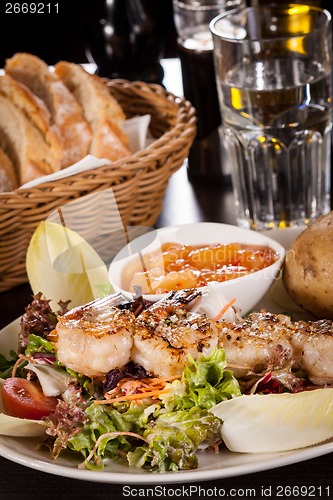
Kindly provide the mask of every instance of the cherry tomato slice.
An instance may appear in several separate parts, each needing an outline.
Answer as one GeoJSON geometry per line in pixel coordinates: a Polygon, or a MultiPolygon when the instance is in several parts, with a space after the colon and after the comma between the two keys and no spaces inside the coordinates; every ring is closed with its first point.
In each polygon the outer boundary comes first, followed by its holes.
{"type": "Polygon", "coordinates": [[[6,414],[11,416],[28,419],[39,420],[46,416],[47,416],[54,412],[58,401],[56,397],[49,397],[44,395],[39,385],[34,382],[21,378],[13,377],[5,380],[2,385],[1,394],[3,406],[6,414]]]}

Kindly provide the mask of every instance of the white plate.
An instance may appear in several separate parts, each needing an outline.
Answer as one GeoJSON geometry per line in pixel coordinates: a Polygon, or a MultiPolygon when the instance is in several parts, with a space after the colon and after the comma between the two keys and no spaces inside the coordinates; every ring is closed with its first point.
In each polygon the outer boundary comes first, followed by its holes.
{"type": "MultiPolygon", "coordinates": [[[[316,446],[289,452],[265,454],[245,454],[233,453],[226,450],[221,451],[217,454],[210,452],[198,452],[199,466],[196,470],[161,473],[152,473],[141,469],[131,468],[112,462],[102,471],[81,470],[76,467],[80,460],[76,460],[72,455],[64,455],[55,461],[50,458],[48,451],[37,451],[35,448],[38,440],[29,438],[16,438],[5,436],[0,436],[0,455],[21,465],[59,476],[104,483],[141,484],[158,484],[205,481],[243,475],[262,471],[296,463],[327,454],[333,452],[333,440],[316,446]]],[[[0,331],[0,352],[6,354],[12,349],[16,349],[19,326],[18,319],[0,331]]],[[[287,300],[287,296],[279,285],[275,294],[267,294],[260,304],[260,308],[265,308],[273,312],[281,312],[281,301],[287,300]],[[282,299],[280,294],[282,290],[282,299]]],[[[289,301],[289,306],[293,314],[302,315],[301,311],[289,301]]]]}

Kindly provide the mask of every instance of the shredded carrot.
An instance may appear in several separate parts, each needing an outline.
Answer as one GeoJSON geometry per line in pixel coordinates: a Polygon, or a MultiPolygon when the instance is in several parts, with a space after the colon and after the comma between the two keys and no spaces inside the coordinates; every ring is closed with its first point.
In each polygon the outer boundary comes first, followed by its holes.
{"type": "Polygon", "coordinates": [[[56,342],[58,339],[58,333],[56,329],[55,329],[50,332],[49,331],[47,338],[48,336],[48,340],[56,342]]]}
{"type": "Polygon", "coordinates": [[[220,311],[213,319],[213,321],[218,321],[231,306],[235,303],[236,299],[237,298],[233,298],[226,304],[223,307],[220,311]]]}
{"type": "Polygon", "coordinates": [[[209,448],[216,453],[220,452],[219,451],[219,447],[222,443],[222,440],[219,441],[211,445],[209,448]]]}
{"type": "Polygon", "coordinates": [[[160,390],[162,389],[156,389],[158,390],[153,390],[145,392],[135,393],[129,393],[123,396],[116,397],[111,399],[99,400],[95,400],[94,403],[97,404],[111,404],[115,402],[123,401],[127,401],[143,399],[150,397],[151,397],[155,398],[161,394],[165,394],[171,391],[168,389],[160,390]]]}
{"type": "Polygon", "coordinates": [[[147,377],[139,380],[127,377],[122,379],[115,388],[105,394],[105,399],[101,400],[94,400],[95,404],[111,404],[118,401],[131,401],[135,402],[147,398],[157,398],[159,395],[168,393],[171,389],[166,389],[166,384],[180,377],[178,376],[167,378],[151,378],[147,377]]]}

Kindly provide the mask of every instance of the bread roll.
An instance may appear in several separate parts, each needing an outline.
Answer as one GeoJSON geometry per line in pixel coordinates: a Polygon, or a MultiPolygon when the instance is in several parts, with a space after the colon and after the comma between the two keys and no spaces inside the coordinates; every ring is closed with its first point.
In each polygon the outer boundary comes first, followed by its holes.
{"type": "Polygon", "coordinates": [[[8,156],[2,148],[0,148],[0,193],[13,191],[14,189],[18,188],[18,179],[16,174],[14,165],[8,156]]]}
{"type": "Polygon", "coordinates": [[[45,62],[33,55],[25,53],[18,53],[6,61],[5,68],[5,72],[17,80],[24,84],[37,96],[44,102],[50,114],[51,119],[51,123],[57,131],[61,140],[62,152],[61,168],[64,168],[78,161],[88,154],[90,147],[92,135],[89,125],[83,115],[81,106],[57,75],[51,72],[45,62]]]}
{"type": "Polygon", "coordinates": [[[125,115],[119,103],[112,97],[102,79],[85,71],[83,67],[76,64],[63,61],[61,61],[55,65],[55,72],[73,94],[80,103],[82,107],[84,115],[90,125],[93,135],[90,149],[90,153],[96,157],[101,158],[105,158],[114,161],[130,155],[129,144],[127,135],[123,132],[122,127],[125,120],[125,115]]]}

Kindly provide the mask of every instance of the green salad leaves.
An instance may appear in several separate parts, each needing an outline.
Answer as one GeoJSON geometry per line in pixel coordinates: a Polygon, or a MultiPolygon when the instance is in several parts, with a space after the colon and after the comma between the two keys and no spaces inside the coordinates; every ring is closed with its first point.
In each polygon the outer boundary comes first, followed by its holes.
{"type": "Polygon", "coordinates": [[[208,410],[221,401],[241,395],[237,380],[233,376],[231,371],[226,370],[225,350],[216,348],[207,356],[202,355],[198,361],[191,359],[180,380],[176,380],[169,385],[169,392],[160,396],[154,404],[142,402],[138,404],[130,403],[96,404],[92,401],[85,411],[86,422],[66,443],[68,449],[82,454],[84,458],[83,466],[96,469],[102,469],[108,459],[116,460],[125,459],[129,465],[159,471],[187,470],[196,468],[198,464],[197,450],[219,445],[221,438],[221,420],[208,410]]]}

